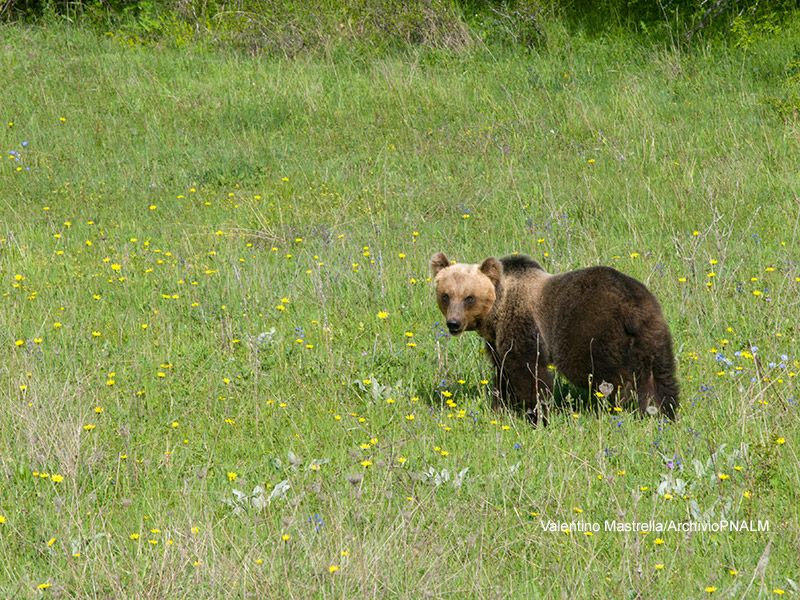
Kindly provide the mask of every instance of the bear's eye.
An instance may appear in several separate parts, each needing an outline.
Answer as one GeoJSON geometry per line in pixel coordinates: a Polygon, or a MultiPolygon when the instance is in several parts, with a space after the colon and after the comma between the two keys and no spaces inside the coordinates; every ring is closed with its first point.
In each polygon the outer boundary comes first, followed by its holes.
{"type": "Polygon", "coordinates": [[[444,304],[448,304],[450,299],[449,295],[447,294],[442,294],[441,299],[441,300],[444,304]]]}
{"type": "Polygon", "coordinates": [[[470,306],[474,304],[475,302],[475,297],[471,295],[468,295],[464,300],[465,305],[470,306]]]}

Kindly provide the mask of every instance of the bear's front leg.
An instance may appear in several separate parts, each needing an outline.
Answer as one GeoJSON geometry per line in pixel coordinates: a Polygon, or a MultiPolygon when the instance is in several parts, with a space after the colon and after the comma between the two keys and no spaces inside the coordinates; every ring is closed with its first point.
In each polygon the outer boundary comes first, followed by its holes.
{"type": "Polygon", "coordinates": [[[492,359],[495,369],[491,394],[491,409],[496,412],[500,412],[504,409],[511,409],[515,403],[513,399],[508,380],[504,375],[502,369],[502,364],[497,360],[497,356],[492,347],[487,344],[487,352],[492,359]]]}
{"type": "Polygon", "coordinates": [[[492,410],[511,409],[525,414],[534,425],[540,420],[546,424],[548,413],[548,405],[552,398],[552,391],[554,383],[554,375],[547,367],[547,362],[543,354],[536,351],[526,352],[524,356],[533,356],[534,362],[526,361],[522,355],[515,352],[509,347],[502,352],[487,342],[487,351],[495,366],[494,388],[492,394],[492,410]]]}
{"type": "Polygon", "coordinates": [[[547,369],[547,363],[542,359],[531,363],[515,357],[505,361],[504,369],[505,373],[515,401],[515,407],[526,415],[533,425],[540,423],[547,424],[549,405],[552,400],[552,393],[554,382],[553,374],[547,369]]]}
{"type": "Polygon", "coordinates": [[[548,370],[546,361],[542,360],[531,363],[510,354],[506,354],[503,359],[495,361],[495,383],[492,400],[492,409],[499,410],[503,408],[510,409],[525,414],[534,425],[541,420],[544,424],[547,420],[548,406],[551,399],[554,380],[553,374],[548,370]]]}
{"type": "Polygon", "coordinates": [[[498,412],[504,410],[511,410],[515,408],[518,403],[514,397],[508,379],[504,374],[500,366],[496,364],[492,391],[491,396],[491,407],[493,411],[498,412]]]}

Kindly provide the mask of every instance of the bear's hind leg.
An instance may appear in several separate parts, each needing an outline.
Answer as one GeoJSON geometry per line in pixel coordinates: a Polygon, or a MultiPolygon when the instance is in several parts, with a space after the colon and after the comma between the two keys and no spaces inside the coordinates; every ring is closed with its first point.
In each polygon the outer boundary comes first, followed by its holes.
{"type": "Polygon", "coordinates": [[[673,421],[677,418],[676,412],[679,402],[679,387],[675,375],[675,363],[670,344],[666,344],[662,349],[661,353],[654,358],[651,373],[653,384],[653,392],[654,401],[661,414],[673,421]]]}
{"type": "Polygon", "coordinates": [[[645,416],[653,412],[654,408],[649,407],[656,405],[656,390],[655,381],[651,370],[635,372],[624,371],[618,375],[619,387],[615,399],[615,403],[622,406],[625,410],[630,410],[636,407],[641,415],[645,416]]]}
{"type": "Polygon", "coordinates": [[[656,398],[656,389],[655,382],[652,370],[648,372],[642,373],[641,377],[637,378],[637,386],[636,391],[638,400],[639,410],[643,416],[645,416],[657,410],[655,406],[656,398]]]}
{"type": "Polygon", "coordinates": [[[655,369],[650,369],[637,378],[636,385],[636,395],[638,399],[639,410],[642,415],[654,415],[659,413],[671,420],[675,420],[677,405],[677,387],[670,373],[666,380],[657,380],[655,369]]]}
{"type": "Polygon", "coordinates": [[[660,412],[669,419],[674,421],[676,418],[676,413],[678,406],[678,394],[679,392],[678,385],[671,371],[659,379],[656,373],[655,388],[655,396],[660,412]]]}

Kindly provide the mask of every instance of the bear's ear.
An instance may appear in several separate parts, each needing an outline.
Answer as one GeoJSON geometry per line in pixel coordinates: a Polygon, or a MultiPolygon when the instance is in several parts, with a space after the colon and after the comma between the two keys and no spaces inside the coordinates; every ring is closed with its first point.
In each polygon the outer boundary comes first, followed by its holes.
{"type": "Polygon", "coordinates": [[[431,269],[432,276],[436,276],[438,272],[447,267],[450,266],[450,262],[444,253],[438,252],[431,257],[430,265],[431,269]]]}
{"type": "Polygon", "coordinates": [[[479,270],[490,279],[495,287],[498,285],[502,276],[503,269],[502,264],[497,258],[491,257],[484,260],[479,267],[479,270]]]}

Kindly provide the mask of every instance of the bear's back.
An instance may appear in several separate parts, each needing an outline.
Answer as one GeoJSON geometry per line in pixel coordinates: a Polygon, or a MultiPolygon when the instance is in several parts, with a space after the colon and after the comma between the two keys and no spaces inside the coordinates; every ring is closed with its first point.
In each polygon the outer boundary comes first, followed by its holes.
{"type": "Polygon", "coordinates": [[[611,267],[605,266],[594,266],[555,275],[549,279],[544,293],[548,299],[557,300],[556,304],[565,307],[573,303],[585,306],[587,302],[593,300],[598,310],[606,310],[617,307],[621,304],[630,307],[636,306],[661,312],[655,297],[643,283],[611,267]]]}
{"type": "Polygon", "coordinates": [[[556,275],[549,278],[542,289],[537,320],[551,351],[558,357],[577,357],[566,362],[584,367],[588,360],[582,354],[591,347],[606,353],[643,346],[648,354],[654,348],[670,343],[669,331],[660,306],[654,295],[639,281],[612,268],[596,266],[556,275]]]}

